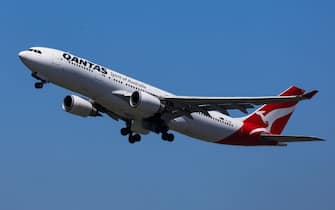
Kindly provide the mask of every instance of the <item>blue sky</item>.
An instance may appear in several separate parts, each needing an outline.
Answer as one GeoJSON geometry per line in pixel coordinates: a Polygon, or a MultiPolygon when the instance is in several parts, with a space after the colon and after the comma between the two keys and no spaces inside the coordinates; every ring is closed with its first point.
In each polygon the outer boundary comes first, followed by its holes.
{"type": "Polygon", "coordinates": [[[335,17],[333,1],[310,0],[252,1],[107,1],[81,2],[61,1],[3,1],[0,9],[2,77],[0,77],[2,90],[0,148],[0,209],[14,210],[99,209],[247,209],[335,209],[333,198],[335,192],[334,117],[335,17]],[[17,57],[17,52],[32,46],[46,46],[70,51],[81,56],[177,94],[186,95],[221,96],[248,96],[277,94],[292,84],[296,84],[308,90],[317,89],[321,92],[312,100],[300,104],[284,132],[288,134],[316,135],[325,138],[328,142],[297,144],[292,144],[287,147],[267,147],[247,148],[210,144],[177,134],[175,143],[162,142],[159,136],[152,134],[144,137],[141,143],[131,145],[118,133],[123,124],[107,117],[96,119],[82,119],[61,111],[61,101],[69,91],[50,85],[38,91],[33,88],[34,81],[17,57]]]}

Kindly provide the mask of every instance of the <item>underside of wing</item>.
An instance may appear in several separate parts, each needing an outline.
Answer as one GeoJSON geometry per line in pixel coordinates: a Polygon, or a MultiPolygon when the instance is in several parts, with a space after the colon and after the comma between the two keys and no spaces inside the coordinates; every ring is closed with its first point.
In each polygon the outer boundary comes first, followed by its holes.
{"type": "Polygon", "coordinates": [[[315,141],[326,141],[318,137],[310,136],[293,136],[281,135],[265,134],[261,134],[261,139],[265,141],[276,141],[281,143],[298,142],[315,141]]]}

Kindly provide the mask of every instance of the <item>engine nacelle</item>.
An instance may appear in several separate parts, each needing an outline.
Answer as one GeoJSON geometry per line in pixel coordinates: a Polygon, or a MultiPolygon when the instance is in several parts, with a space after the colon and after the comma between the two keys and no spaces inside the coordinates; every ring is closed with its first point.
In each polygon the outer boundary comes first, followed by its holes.
{"type": "Polygon", "coordinates": [[[95,116],[101,116],[101,115],[93,105],[91,102],[78,96],[73,95],[69,95],[64,98],[62,105],[63,110],[72,114],[77,115],[82,117],[95,116]]]}
{"type": "Polygon", "coordinates": [[[142,119],[146,118],[151,117],[157,113],[158,113],[162,106],[160,100],[156,97],[145,92],[136,91],[132,93],[132,94],[129,101],[129,105],[135,110],[136,114],[135,114],[138,118],[142,119]]]}

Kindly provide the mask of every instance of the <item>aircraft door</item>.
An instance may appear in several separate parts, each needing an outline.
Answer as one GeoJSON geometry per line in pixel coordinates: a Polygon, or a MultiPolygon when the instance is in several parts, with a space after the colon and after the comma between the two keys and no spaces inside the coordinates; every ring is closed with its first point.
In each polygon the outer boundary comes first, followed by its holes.
{"type": "Polygon", "coordinates": [[[52,78],[53,82],[54,82],[58,83],[62,81],[62,79],[64,76],[63,67],[62,69],[61,61],[60,59],[62,58],[60,54],[55,52],[54,52],[49,55],[53,57],[50,59],[52,64],[48,72],[50,75],[49,79],[50,78],[52,78]]]}
{"type": "Polygon", "coordinates": [[[55,52],[51,55],[53,56],[52,61],[53,65],[58,69],[59,69],[62,59],[63,59],[61,55],[59,54],[61,53],[55,52]]]}

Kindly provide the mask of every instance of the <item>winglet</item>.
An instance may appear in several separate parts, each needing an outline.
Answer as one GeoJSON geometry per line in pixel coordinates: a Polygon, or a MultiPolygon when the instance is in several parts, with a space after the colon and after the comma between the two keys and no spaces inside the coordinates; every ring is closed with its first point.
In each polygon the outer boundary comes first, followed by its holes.
{"type": "Polygon", "coordinates": [[[306,93],[301,97],[304,99],[310,99],[319,92],[317,91],[319,90],[315,90],[311,91],[307,93],[306,93]]]}

